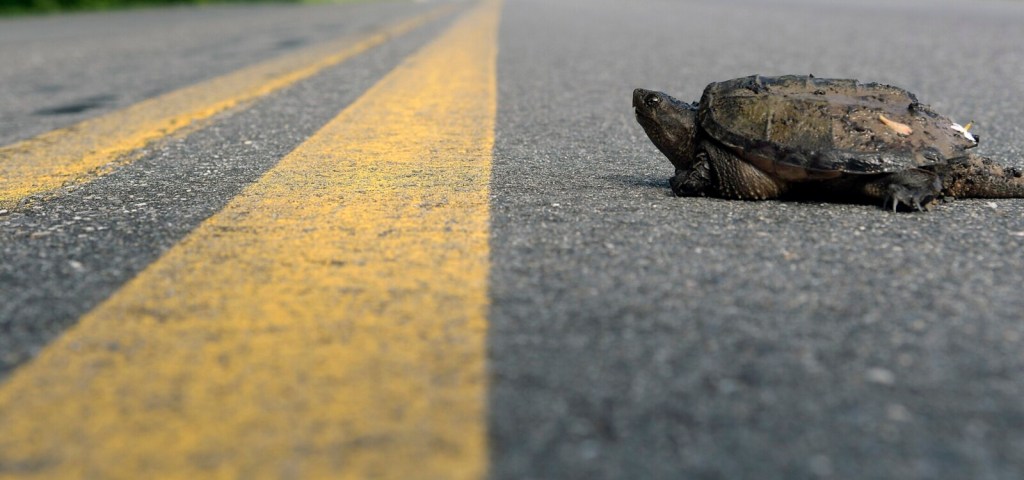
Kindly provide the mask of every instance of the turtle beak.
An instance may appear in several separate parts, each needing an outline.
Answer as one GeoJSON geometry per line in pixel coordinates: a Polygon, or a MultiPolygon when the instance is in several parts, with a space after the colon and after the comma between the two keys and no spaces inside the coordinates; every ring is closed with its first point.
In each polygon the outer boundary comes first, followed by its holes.
{"type": "Polygon", "coordinates": [[[634,90],[632,98],[632,105],[634,109],[640,107],[643,103],[643,98],[651,91],[647,90],[638,88],[634,90]]]}

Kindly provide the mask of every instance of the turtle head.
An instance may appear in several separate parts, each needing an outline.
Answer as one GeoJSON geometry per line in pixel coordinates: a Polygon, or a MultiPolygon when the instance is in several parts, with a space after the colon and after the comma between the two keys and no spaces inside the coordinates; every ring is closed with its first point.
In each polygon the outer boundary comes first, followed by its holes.
{"type": "Polygon", "coordinates": [[[656,147],[670,160],[677,170],[688,168],[694,160],[694,151],[696,128],[696,118],[697,106],[680,101],[662,92],[640,89],[634,89],[632,101],[636,118],[656,147]]]}

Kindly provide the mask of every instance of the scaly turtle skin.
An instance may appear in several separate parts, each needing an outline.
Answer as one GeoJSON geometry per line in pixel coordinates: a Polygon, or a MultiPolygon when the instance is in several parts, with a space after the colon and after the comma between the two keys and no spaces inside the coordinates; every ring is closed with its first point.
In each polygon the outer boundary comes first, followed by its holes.
{"type": "Polygon", "coordinates": [[[688,104],[661,93],[637,88],[632,95],[636,118],[658,149],[669,158],[677,172],[669,182],[676,196],[711,196],[754,200],[796,195],[852,200],[873,200],[896,209],[900,204],[921,211],[939,197],[1024,197],[1024,175],[1017,168],[1005,168],[970,151],[979,140],[959,125],[920,103],[912,93],[892,86],[846,80],[796,76],[767,77],[753,76],[708,84],[699,103],[688,104]]]}

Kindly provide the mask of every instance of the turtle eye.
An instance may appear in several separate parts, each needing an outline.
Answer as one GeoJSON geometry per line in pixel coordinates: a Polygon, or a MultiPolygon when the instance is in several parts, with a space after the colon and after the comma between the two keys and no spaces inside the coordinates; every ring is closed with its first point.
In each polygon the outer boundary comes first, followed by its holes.
{"type": "Polygon", "coordinates": [[[659,96],[655,94],[648,94],[644,99],[645,105],[649,108],[653,108],[659,105],[661,100],[659,96]]]}

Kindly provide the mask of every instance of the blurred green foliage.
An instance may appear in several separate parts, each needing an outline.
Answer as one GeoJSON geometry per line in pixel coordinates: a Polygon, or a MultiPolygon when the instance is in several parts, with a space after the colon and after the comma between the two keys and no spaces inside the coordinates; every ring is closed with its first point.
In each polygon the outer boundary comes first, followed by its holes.
{"type": "MultiPolygon", "coordinates": [[[[0,0],[0,14],[9,13],[27,13],[84,10],[100,10],[145,5],[190,4],[221,3],[228,1],[246,1],[244,0],[0,0]]],[[[288,0],[273,0],[277,1],[290,1],[288,0]]],[[[290,0],[294,2],[303,0],[290,0]]]]}

